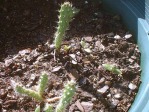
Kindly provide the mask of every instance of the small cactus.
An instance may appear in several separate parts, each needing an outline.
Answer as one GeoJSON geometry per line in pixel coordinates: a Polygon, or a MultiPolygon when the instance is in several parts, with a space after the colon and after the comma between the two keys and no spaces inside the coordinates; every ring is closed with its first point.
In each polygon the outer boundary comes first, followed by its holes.
{"type": "Polygon", "coordinates": [[[69,23],[77,12],[78,12],[78,9],[77,9],[73,7],[72,8],[72,4],[68,2],[65,2],[65,3],[61,5],[61,7],[59,11],[59,18],[57,30],[55,34],[55,42],[54,40],[56,50],[59,50],[64,36],[65,35],[65,31],[68,29],[69,25],[69,23]]]}
{"type": "Polygon", "coordinates": [[[37,92],[33,90],[29,89],[28,89],[17,84],[16,85],[15,90],[19,93],[24,94],[28,96],[37,99],[35,100],[43,101],[43,97],[42,96],[44,92],[44,91],[46,88],[46,87],[48,80],[48,75],[45,73],[43,73],[40,78],[39,85],[39,90],[37,92]]]}
{"type": "Polygon", "coordinates": [[[39,93],[33,90],[29,89],[28,89],[19,85],[16,85],[16,86],[15,90],[19,93],[23,94],[36,99],[37,100],[42,101],[44,99],[38,94],[39,93]]]}
{"type": "MultiPolygon", "coordinates": [[[[54,101],[61,99],[60,100],[60,101],[57,106],[56,108],[56,112],[64,112],[64,111],[66,107],[70,102],[72,98],[75,93],[76,89],[76,82],[72,80],[68,82],[65,86],[62,96],[63,97],[57,97],[50,99],[44,99],[44,97],[42,97],[44,91],[46,87],[48,80],[48,75],[45,73],[43,73],[40,78],[38,91],[36,91],[23,87],[22,86],[18,84],[13,81],[12,82],[15,88],[15,91],[21,94],[23,94],[33,98],[36,100],[40,101],[41,102],[45,102],[46,104],[45,109],[44,107],[45,112],[53,112],[53,107],[47,103],[54,101]]],[[[35,110],[35,112],[40,112],[40,106],[38,106],[35,110]]]]}
{"type": "Polygon", "coordinates": [[[48,81],[48,75],[45,73],[44,72],[41,76],[39,84],[39,91],[38,92],[40,95],[41,97],[43,95],[44,91],[46,88],[48,81]]]}
{"type": "Polygon", "coordinates": [[[76,89],[76,82],[72,80],[68,82],[65,86],[62,96],[62,98],[61,98],[59,103],[56,108],[56,112],[64,112],[66,107],[70,102],[72,98],[75,93],[76,89]]]}
{"type": "Polygon", "coordinates": [[[120,69],[119,69],[115,66],[111,64],[103,64],[102,66],[107,70],[111,72],[120,76],[122,75],[122,73],[120,69]]]}

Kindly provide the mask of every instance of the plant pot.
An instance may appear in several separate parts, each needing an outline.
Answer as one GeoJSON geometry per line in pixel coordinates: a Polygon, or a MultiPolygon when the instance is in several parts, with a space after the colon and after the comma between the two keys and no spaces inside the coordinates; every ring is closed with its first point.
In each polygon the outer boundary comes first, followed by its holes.
{"type": "Polygon", "coordinates": [[[112,11],[121,15],[125,24],[126,24],[128,28],[135,36],[135,38],[138,44],[141,54],[141,70],[142,68],[141,78],[142,82],[139,88],[139,90],[134,102],[133,103],[129,111],[130,112],[149,112],[149,73],[149,68],[148,70],[149,64],[149,25],[149,1],[147,0],[115,0],[111,2],[111,0],[103,0],[103,1],[105,8],[111,11],[112,9],[112,11]]]}
{"type": "MultiPolygon", "coordinates": [[[[85,56],[89,54],[91,51],[82,45],[80,47],[81,38],[78,37],[83,37],[83,41],[87,42],[89,48],[91,43],[96,44],[94,42],[98,41],[99,47],[101,46],[101,50],[102,52],[108,42],[104,41],[103,43],[104,45],[102,48],[100,38],[99,40],[96,36],[96,40],[87,35],[92,35],[95,33],[95,36],[99,34],[103,31],[107,35],[106,33],[112,30],[114,33],[112,37],[114,37],[115,33],[114,29],[116,30],[120,28],[112,24],[113,21],[108,23],[97,20],[105,18],[102,14],[98,13],[101,4],[97,4],[92,1],[88,0],[84,2],[78,0],[74,1],[79,4],[73,5],[82,8],[82,12],[80,11],[83,16],[75,18],[74,22],[71,27],[73,32],[68,31],[68,38],[75,36],[75,41],[69,40],[65,43],[71,44],[77,46],[74,51],[72,50],[70,56],[67,50],[67,46],[62,48],[61,56],[56,55],[56,59],[61,61],[55,61],[53,54],[54,50],[53,47],[49,48],[48,46],[44,44],[47,38],[53,38],[54,30],[55,23],[57,15],[55,11],[58,7],[58,3],[63,1],[58,0],[55,2],[39,1],[35,1],[30,2],[26,1],[22,2],[11,2],[11,6],[10,3],[6,1],[4,5],[3,11],[4,17],[8,19],[6,22],[5,18],[0,24],[7,26],[2,29],[4,41],[0,42],[4,46],[3,50],[6,52],[4,56],[4,63],[0,63],[2,70],[3,80],[0,88],[6,88],[6,93],[5,91],[0,93],[0,97],[2,96],[5,103],[0,103],[0,111],[4,111],[2,107],[8,111],[14,109],[25,111],[30,111],[34,109],[37,102],[31,100],[24,104],[25,99],[21,99],[21,103],[17,103],[17,99],[13,97],[15,92],[13,89],[7,89],[10,84],[13,88],[15,84],[13,84],[16,80],[24,86],[29,87],[36,85],[36,81],[38,81],[40,75],[41,70],[48,70],[50,78],[49,77],[50,82],[58,82],[59,89],[57,89],[55,94],[60,97],[63,87],[62,83],[66,83],[67,77],[66,75],[63,80],[63,75],[64,75],[70,72],[70,76],[68,76],[68,80],[75,77],[71,76],[71,74],[74,74],[82,88],[81,88],[82,94],[76,97],[73,103],[78,100],[77,98],[82,99],[78,102],[79,106],[81,102],[85,103],[91,100],[91,103],[89,102],[90,107],[93,108],[93,104],[99,102],[99,107],[97,104],[95,111],[101,110],[102,111],[118,111],[116,106],[121,99],[121,95],[124,99],[128,99],[132,96],[126,98],[123,96],[128,96],[128,94],[132,89],[124,90],[126,89],[121,89],[122,93],[118,94],[118,96],[113,97],[117,92],[118,88],[114,90],[111,86],[112,85],[116,86],[119,84],[115,82],[115,79],[122,79],[118,73],[118,75],[108,72],[107,70],[105,74],[101,72],[105,72],[102,66],[107,61],[100,61],[92,56],[87,59],[85,56]],[[82,53],[80,57],[78,57],[78,61],[83,60],[82,63],[76,68],[77,59],[75,59],[79,47],[80,54],[82,53]],[[93,67],[89,68],[87,64],[93,60],[101,63],[94,63],[93,67]],[[30,67],[34,62],[38,65],[34,67],[30,67]],[[10,52],[10,58],[5,59],[5,55],[9,55],[10,52]],[[92,82],[94,80],[98,83],[94,86],[92,82]],[[111,84],[112,78],[110,78],[114,76],[114,82],[111,84]],[[104,100],[106,95],[111,98],[104,100]],[[11,11],[10,15],[7,17],[7,12],[11,11]],[[108,29],[106,25],[110,23],[110,28],[108,29]],[[82,95],[85,90],[87,92],[86,95],[82,95]],[[13,96],[10,102],[9,104],[9,97],[13,96]],[[86,23],[89,23],[89,27],[86,27],[86,23]],[[27,4],[24,6],[18,5],[20,4],[27,4]],[[18,55],[19,60],[15,61],[18,55]],[[97,72],[101,73],[101,74],[99,77],[97,72]],[[81,32],[77,33],[79,28],[81,32]],[[42,67],[40,69],[40,65],[45,65],[42,67]],[[52,8],[48,5],[52,4],[52,8]],[[8,41],[8,45],[4,44],[8,41]],[[21,54],[23,58],[19,58],[21,54]],[[65,65],[65,67],[61,67],[61,65],[65,65]],[[87,93],[91,93],[89,97],[87,93]],[[78,46],[74,43],[79,43],[78,46]],[[101,81],[99,86],[98,81],[101,81]],[[9,95],[6,94],[12,91],[9,95]],[[117,100],[113,101],[114,97],[117,100]],[[83,15],[85,11],[87,14],[83,15]],[[66,68],[68,72],[64,69],[62,68],[66,68]],[[91,23],[88,22],[92,19],[91,23]],[[87,40],[84,39],[88,36],[87,40]],[[14,79],[20,77],[20,78],[15,80],[14,79]],[[101,89],[104,88],[105,92],[101,89]],[[106,29],[104,31],[104,25],[106,29]],[[104,78],[104,81],[100,80],[104,78]],[[95,92],[95,98],[93,97],[95,92]],[[109,109],[105,109],[106,106],[109,109]],[[89,10],[91,12],[86,12],[89,10]],[[98,30],[94,32],[93,30],[98,30]],[[34,7],[31,6],[34,4],[34,7]],[[77,27],[73,27],[76,25],[77,27]],[[97,70],[93,70],[97,68],[97,70]],[[108,91],[112,91],[111,93],[108,91]],[[78,34],[79,36],[75,35],[78,34]],[[44,64],[40,63],[43,62],[44,64]]],[[[112,4],[110,0],[103,0],[106,9],[112,9],[116,13],[123,14],[124,18],[123,19],[126,24],[130,30],[134,33],[142,54],[142,63],[141,63],[143,72],[142,77],[143,82],[140,88],[140,91],[137,98],[130,111],[133,112],[142,112],[148,100],[144,99],[148,93],[148,86],[146,89],[146,84],[148,83],[147,72],[147,49],[147,40],[144,35],[146,35],[144,27],[142,23],[148,25],[144,19],[138,19],[138,17],[145,18],[138,12],[136,17],[136,15],[130,8],[121,1],[112,4]],[[139,105],[144,103],[143,108],[139,105]],[[145,94],[146,95],[142,94],[145,88],[145,94]],[[123,4],[124,9],[121,9],[123,4]]],[[[127,101],[124,105],[122,100],[123,108],[120,109],[127,111],[131,104],[138,88],[130,95],[134,95],[130,100],[128,105],[127,101]]],[[[49,91],[53,89],[54,84],[49,83],[49,91]]],[[[139,75],[137,79],[137,84],[141,84],[140,83],[139,75]]],[[[124,75],[129,79],[128,77],[131,71],[124,75]]],[[[113,18],[109,13],[106,15],[111,16],[106,19],[113,18]]],[[[52,44],[53,40],[49,40],[49,43],[52,44]]],[[[128,87],[129,82],[128,84],[121,84],[128,87]]],[[[122,41],[119,41],[123,48],[122,41]]],[[[39,98],[38,100],[43,99],[37,95],[39,98]]],[[[115,47],[111,47],[111,49],[115,49],[115,47]]],[[[99,52],[101,56],[105,56],[99,52]]],[[[138,71],[140,75],[140,73],[140,67],[138,71]]],[[[135,12],[138,10],[134,8],[135,12]]],[[[120,19],[117,21],[121,23],[120,19]]],[[[109,54],[105,52],[108,57],[109,54]]],[[[100,49],[95,52],[96,54],[100,49]]],[[[121,80],[120,83],[125,81],[121,80]]],[[[49,93],[44,95],[50,95],[49,93]]],[[[122,57],[120,55],[119,59],[122,57]]],[[[104,58],[99,58],[102,59],[106,59],[104,58]]],[[[140,56],[138,51],[138,55],[140,56]]],[[[147,111],[147,105],[146,108],[147,111]]]]}

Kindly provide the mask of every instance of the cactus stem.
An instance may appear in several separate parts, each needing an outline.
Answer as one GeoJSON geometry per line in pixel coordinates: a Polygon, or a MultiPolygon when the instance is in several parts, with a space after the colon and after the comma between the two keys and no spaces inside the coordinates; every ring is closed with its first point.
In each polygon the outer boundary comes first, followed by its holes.
{"type": "Polygon", "coordinates": [[[40,78],[39,84],[39,88],[38,93],[42,96],[44,92],[44,91],[46,88],[48,81],[48,76],[45,72],[43,73],[42,74],[40,78]]]}
{"type": "Polygon", "coordinates": [[[15,89],[16,89],[17,92],[22,94],[27,95],[30,97],[35,98],[37,100],[42,101],[43,100],[42,96],[41,96],[36,92],[30,89],[28,89],[24,87],[17,85],[15,89]]]}
{"type": "Polygon", "coordinates": [[[60,101],[56,108],[56,112],[64,112],[66,107],[70,102],[75,92],[76,88],[76,82],[72,80],[68,82],[65,86],[62,97],[60,100],[60,101]]]}
{"type": "Polygon", "coordinates": [[[62,41],[65,34],[65,32],[68,28],[69,27],[69,23],[77,12],[79,11],[77,10],[74,8],[73,8],[71,3],[69,2],[64,2],[66,3],[62,4],[60,9],[59,12],[60,15],[58,16],[59,20],[57,24],[58,24],[57,30],[55,34],[55,39],[54,41],[56,50],[59,51],[61,46],[62,41]]]}

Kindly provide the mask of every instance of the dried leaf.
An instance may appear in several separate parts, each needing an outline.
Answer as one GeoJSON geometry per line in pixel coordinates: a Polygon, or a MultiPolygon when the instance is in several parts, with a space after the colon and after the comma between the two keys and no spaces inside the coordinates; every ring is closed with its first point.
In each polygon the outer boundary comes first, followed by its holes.
{"type": "Polygon", "coordinates": [[[77,103],[75,103],[78,108],[81,112],[85,112],[84,109],[78,99],[76,102],[77,103]]]}

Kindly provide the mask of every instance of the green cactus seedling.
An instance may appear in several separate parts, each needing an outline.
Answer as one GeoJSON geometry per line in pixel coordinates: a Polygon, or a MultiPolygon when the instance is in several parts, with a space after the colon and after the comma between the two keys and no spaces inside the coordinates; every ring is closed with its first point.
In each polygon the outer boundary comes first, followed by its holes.
{"type": "Polygon", "coordinates": [[[28,96],[37,99],[35,100],[43,101],[43,96],[42,98],[43,93],[46,88],[46,87],[48,80],[48,75],[45,73],[43,73],[40,78],[39,85],[39,90],[37,92],[33,90],[29,89],[28,89],[17,84],[15,88],[15,90],[19,93],[24,94],[28,96]]]}
{"type": "Polygon", "coordinates": [[[39,93],[33,90],[29,89],[28,89],[19,85],[17,85],[15,89],[16,89],[17,92],[28,96],[36,99],[37,100],[42,101],[44,99],[38,94],[39,93]]]}
{"type": "Polygon", "coordinates": [[[65,86],[62,96],[62,98],[61,98],[59,103],[56,108],[56,112],[64,112],[66,107],[70,102],[72,98],[75,93],[76,89],[76,82],[72,80],[68,82],[65,86]]]}
{"type": "Polygon", "coordinates": [[[64,36],[65,34],[65,32],[68,28],[69,27],[69,23],[77,12],[78,12],[78,9],[77,9],[73,7],[72,8],[72,4],[68,2],[65,2],[65,3],[61,5],[61,7],[59,11],[59,18],[57,30],[55,34],[55,39],[54,41],[56,50],[59,50],[64,36]]]}
{"type": "Polygon", "coordinates": [[[45,73],[44,72],[41,76],[39,84],[39,88],[38,92],[40,95],[41,97],[43,95],[44,91],[46,88],[48,81],[48,75],[45,73]]]}
{"type": "MultiPolygon", "coordinates": [[[[66,107],[70,102],[75,92],[76,88],[76,82],[72,80],[68,82],[65,86],[64,91],[62,95],[62,97],[56,97],[52,99],[48,100],[50,99],[44,99],[44,97],[42,97],[43,94],[47,84],[48,80],[48,75],[45,73],[43,73],[40,77],[39,86],[38,91],[36,91],[23,87],[18,84],[15,84],[15,89],[18,93],[26,95],[35,99],[41,102],[45,102],[46,104],[45,108],[44,109],[45,112],[53,112],[53,107],[47,103],[54,101],[55,101],[59,99],[60,99],[60,101],[56,108],[56,112],[64,112],[64,111],[66,107]]],[[[38,106],[35,110],[35,112],[40,112],[40,106],[38,106]]],[[[15,83],[14,81],[13,83],[15,83]]]]}
{"type": "Polygon", "coordinates": [[[103,64],[103,67],[107,70],[115,74],[118,74],[120,77],[122,74],[122,73],[120,69],[119,69],[115,66],[111,64],[103,64]]]}

